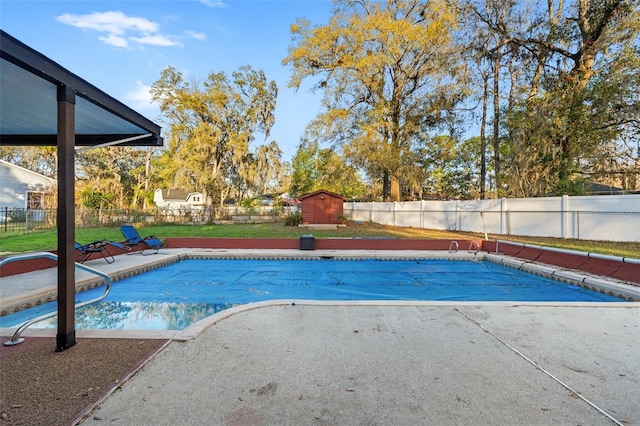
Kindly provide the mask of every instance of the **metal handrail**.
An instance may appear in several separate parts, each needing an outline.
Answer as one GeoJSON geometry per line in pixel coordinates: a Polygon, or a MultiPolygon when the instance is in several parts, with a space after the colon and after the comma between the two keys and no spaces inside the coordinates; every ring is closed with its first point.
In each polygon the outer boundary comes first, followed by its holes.
{"type": "Polygon", "coordinates": [[[452,240],[449,247],[449,253],[453,253],[452,248],[455,244],[455,252],[457,253],[459,249],[459,245],[457,241],[453,240],[452,240]]]}
{"type": "Polygon", "coordinates": [[[472,241],[470,244],[468,249],[468,253],[471,253],[473,247],[475,246],[476,248],[475,252],[477,255],[477,253],[480,249],[480,244],[476,241],[472,241]]]}
{"type": "MultiPolygon", "coordinates": [[[[110,292],[112,281],[111,277],[105,273],[80,263],[75,263],[75,267],[102,277],[106,282],[106,288],[104,293],[98,297],[75,305],[75,309],[103,300],[110,292]]],[[[10,346],[20,344],[25,339],[20,336],[25,329],[34,324],[57,315],[57,310],[31,319],[20,325],[11,338],[4,343],[5,346],[10,346]]],[[[13,255],[0,260],[0,267],[4,264],[20,260],[26,260],[40,258],[48,258],[57,261],[59,257],[53,253],[45,252],[35,252],[33,253],[13,255]]]]}

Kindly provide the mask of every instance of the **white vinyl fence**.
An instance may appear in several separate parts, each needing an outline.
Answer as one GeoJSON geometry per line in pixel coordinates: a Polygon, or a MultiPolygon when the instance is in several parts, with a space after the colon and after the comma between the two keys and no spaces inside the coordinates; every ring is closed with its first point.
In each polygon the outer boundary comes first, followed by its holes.
{"type": "Polygon", "coordinates": [[[344,215],[353,221],[366,221],[397,226],[506,235],[536,236],[590,240],[625,241],[640,242],[640,194],[629,195],[557,197],[516,199],[473,200],[395,202],[344,202],[344,215]]]}

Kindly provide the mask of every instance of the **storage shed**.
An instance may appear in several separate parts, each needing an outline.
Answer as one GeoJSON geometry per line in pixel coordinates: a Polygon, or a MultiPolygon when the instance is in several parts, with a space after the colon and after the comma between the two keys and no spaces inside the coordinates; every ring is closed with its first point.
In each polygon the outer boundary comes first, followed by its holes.
{"type": "Polygon", "coordinates": [[[319,190],[300,197],[302,212],[303,224],[338,224],[343,211],[343,204],[347,199],[340,195],[324,190],[319,190]]]}

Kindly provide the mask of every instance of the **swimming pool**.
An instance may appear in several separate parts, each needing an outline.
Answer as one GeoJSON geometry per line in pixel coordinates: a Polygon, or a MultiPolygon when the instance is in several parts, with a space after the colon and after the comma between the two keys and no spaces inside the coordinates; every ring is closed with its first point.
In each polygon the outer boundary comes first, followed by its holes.
{"type": "MultiPolygon", "coordinates": [[[[384,260],[368,259],[350,260],[328,259],[187,259],[115,282],[109,296],[101,302],[76,310],[76,329],[181,330],[202,319],[233,306],[271,300],[333,300],[474,301],[563,302],[625,302],[623,299],[486,261],[452,260],[384,260]]],[[[13,327],[33,317],[56,310],[56,301],[0,317],[0,327],[13,327]]],[[[77,294],[77,302],[88,300],[102,293],[103,287],[77,294]]],[[[36,328],[55,328],[56,317],[32,326],[36,328]]]]}

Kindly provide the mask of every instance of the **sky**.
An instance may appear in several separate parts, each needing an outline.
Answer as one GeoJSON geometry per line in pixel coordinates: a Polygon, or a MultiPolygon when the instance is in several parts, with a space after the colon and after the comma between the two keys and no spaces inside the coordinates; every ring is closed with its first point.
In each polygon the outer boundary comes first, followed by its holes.
{"type": "Polygon", "coordinates": [[[298,91],[287,87],[292,68],[281,65],[291,43],[289,28],[298,17],[308,18],[314,24],[325,24],[330,16],[331,0],[131,0],[113,1],[85,0],[66,1],[46,0],[0,0],[0,28],[9,34],[158,124],[166,131],[167,125],[160,121],[159,109],[151,103],[148,88],[159,79],[162,70],[170,66],[182,73],[185,80],[205,80],[210,73],[224,72],[229,76],[241,66],[250,64],[254,70],[263,70],[268,80],[275,80],[279,90],[276,111],[276,121],[267,140],[260,134],[252,147],[275,140],[283,152],[282,161],[291,161],[306,127],[320,109],[320,95],[310,93],[311,82],[305,82],[298,91]]]}

